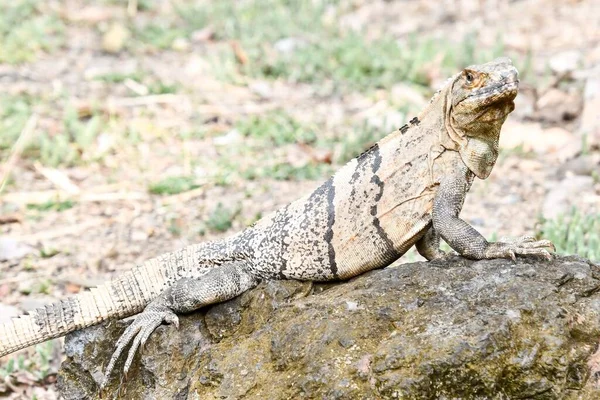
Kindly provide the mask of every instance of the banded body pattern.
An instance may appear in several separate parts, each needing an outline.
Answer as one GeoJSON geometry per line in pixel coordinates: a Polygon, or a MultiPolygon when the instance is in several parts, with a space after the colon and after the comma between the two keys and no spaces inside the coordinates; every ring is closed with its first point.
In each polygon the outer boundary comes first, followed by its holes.
{"type": "Polygon", "coordinates": [[[461,161],[457,152],[447,152],[439,146],[439,117],[427,118],[428,110],[439,108],[445,99],[438,96],[421,116],[413,118],[409,124],[394,132],[348,163],[335,174],[311,193],[259,221],[252,227],[240,234],[239,242],[253,254],[250,268],[261,278],[284,278],[306,280],[320,280],[345,279],[366,271],[388,265],[405,253],[422,235],[431,222],[431,211],[436,188],[448,167],[461,161]],[[425,118],[422,124],[420,118],[425,118]]]}

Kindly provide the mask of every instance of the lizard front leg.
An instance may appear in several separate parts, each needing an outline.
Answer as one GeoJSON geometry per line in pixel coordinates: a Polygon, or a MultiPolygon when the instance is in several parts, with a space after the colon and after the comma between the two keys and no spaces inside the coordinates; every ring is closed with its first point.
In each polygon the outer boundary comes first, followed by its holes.
{"type": "Polygon", "coordinates": [[[192,311],[207,305],[225,301],[239,295],[257,285],[258,281],[247,269],[241,261],[213,268],[199,278],[181,278],[159,296],[147,305],[143,312],[137,315],[131,325],[129,325],[116,344],[116,349],[112,356],[106,369],[101,389],[105,387],[117,360],[129,343],[133,340],[124,367],[124,372],[126,376],[138,348],[144,344],[155,329],[163,323],[173,324],[178,328],[179,322],[176,313],[183,313],[192,311]]]}
{"type": "Polygon", "coordinates": [[[460,168],[452,174],[448,175],[441,181],[433,203],[433,210],[432,214],[433,228],[450,246],[462,256],[473,259],[509,258],[515,260],[517,255],[537,255],[548,259],[552,258],[550,251],[554,251],[554,245],[548,240],[536,240],[532,237],[524,236],[514,241],[498,242],[488,242],[480,233],[467,223],[458,217],[466,194],[472,181],[472,174],[466,167],[460,168]]]}

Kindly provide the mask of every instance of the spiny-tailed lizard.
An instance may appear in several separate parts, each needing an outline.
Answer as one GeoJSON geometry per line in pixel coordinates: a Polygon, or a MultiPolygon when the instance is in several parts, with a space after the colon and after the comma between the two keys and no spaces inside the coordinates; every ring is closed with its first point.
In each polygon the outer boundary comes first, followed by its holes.
{"type": "Polygon", "coordinates": [[[314,191],[265,217],[246,229],[224,240],[192,245],[147,261],[109,283],[31,312],[0,326],[0,356],[111,319],[118,319],[138,314],[117,343],[101,386],[105,385],[120,355],[131,344],[123,369],[126,374],[137,350],[162,322],[178,326],[177,313],[189,312],[207,305],[228,300],[256,286],[262,279],[289,279],[319,281],[344,280],[373,269],[388,266],[414,245],[420,254],[429,260],[444,256],[439,247],[441,238],[461,255],[472,259],[513,258],[517,255],[534,255],[550,258],[554,247],[550,241],[525,236],[514,241],[490,242],[459,217],[465,197],[475,177],[487,179],[497,159],[500,129],[513,108],[519,82],[517,70],[506,57],[485,64],[470,66],[447,81],[418,116],[345,165],[314,191]]]}

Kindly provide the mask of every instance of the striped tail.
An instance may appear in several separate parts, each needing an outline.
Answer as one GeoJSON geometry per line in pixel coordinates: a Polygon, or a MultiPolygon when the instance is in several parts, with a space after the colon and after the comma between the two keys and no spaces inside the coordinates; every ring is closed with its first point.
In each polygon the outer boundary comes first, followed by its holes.
{"type": "Polygon", "coordinates": [[[181,254],[181,250],[162,257],[149,260],[109,283],[100,286],[71,297],[32,311],[0,326],[0,357],[14,352],[23,348],[65,335],[70,332],[100,323],[106,320],[124,318],[141,312],[147,304],[164,290],[168,280],[174,278],[173,270],[177,268],[170,262],[175,253],[181,254]]]}

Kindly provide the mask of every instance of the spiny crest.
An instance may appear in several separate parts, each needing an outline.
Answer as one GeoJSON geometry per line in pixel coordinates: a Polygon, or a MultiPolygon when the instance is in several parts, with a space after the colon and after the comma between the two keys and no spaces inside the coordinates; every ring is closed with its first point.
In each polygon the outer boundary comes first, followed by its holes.
{"type": "Polygon", "coordinates": [[[446,80],[441,86],[434,94],[430,100],[429,104],[433,103],[439,96],[441,92],[451,85],[452,82],[458,78],[462,72],[454,75],[446,80]]]}

